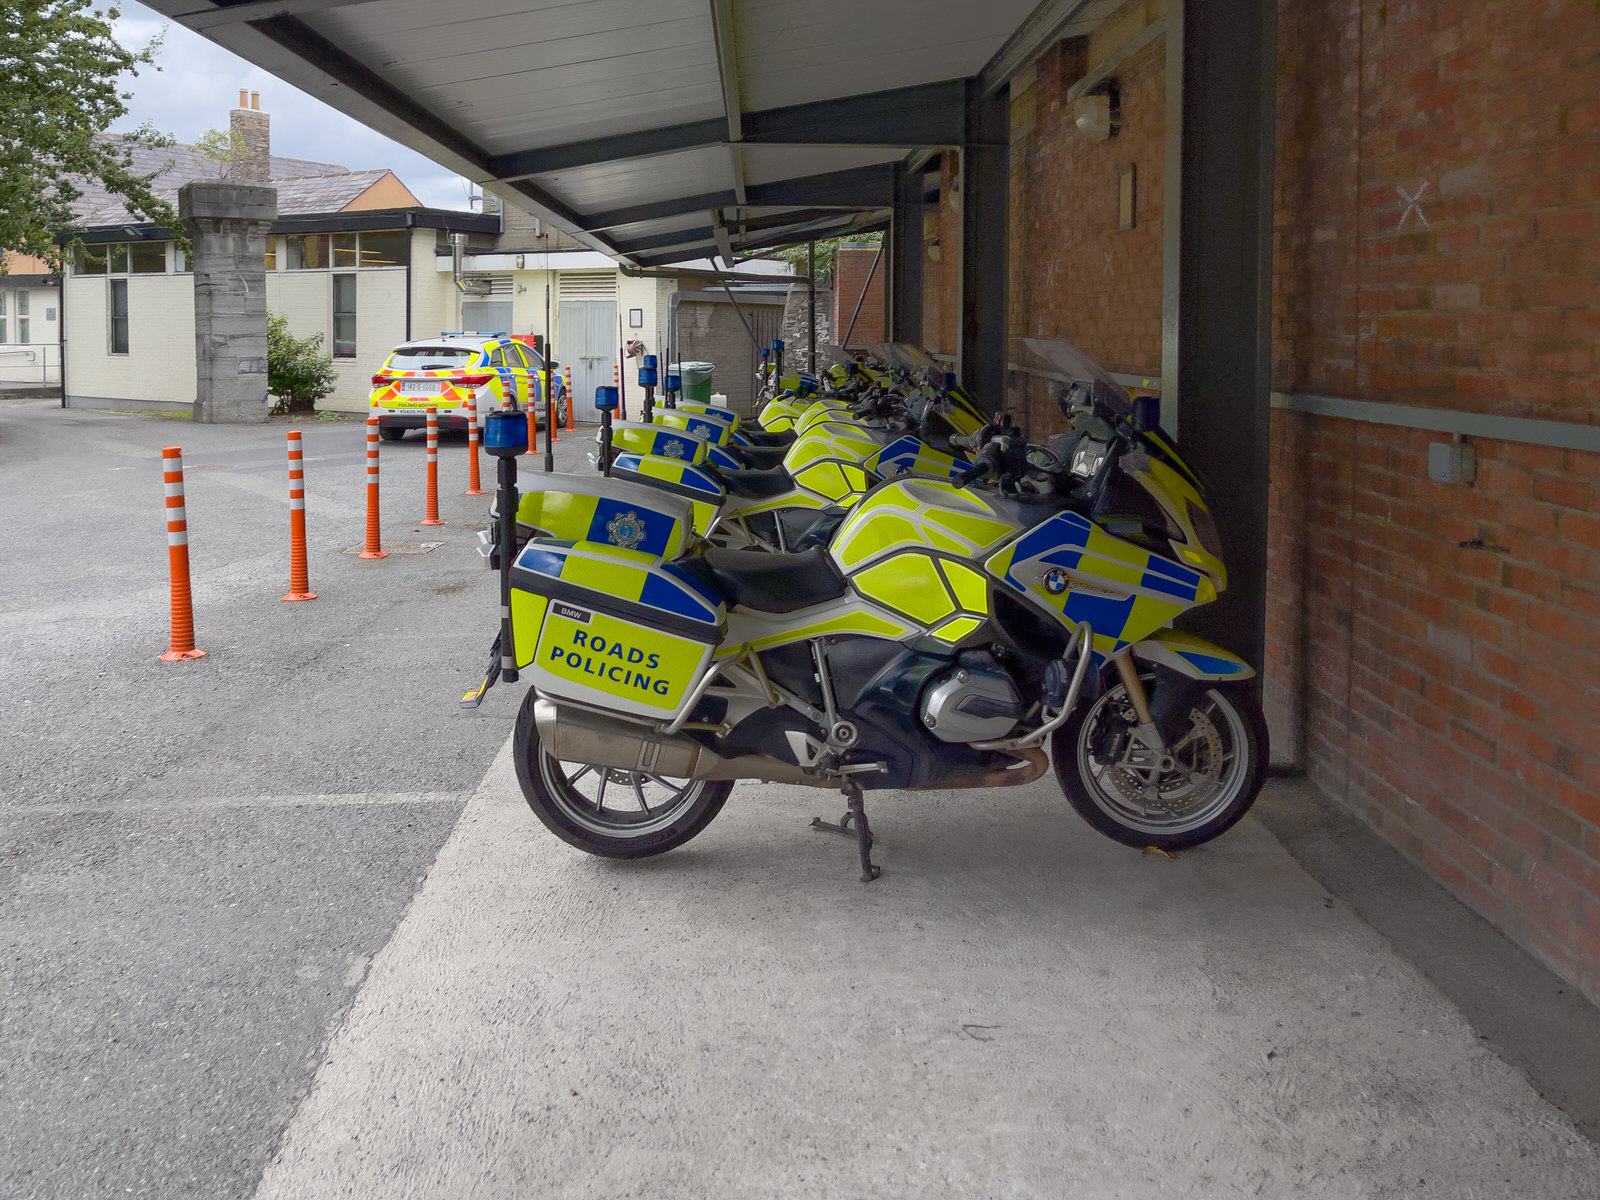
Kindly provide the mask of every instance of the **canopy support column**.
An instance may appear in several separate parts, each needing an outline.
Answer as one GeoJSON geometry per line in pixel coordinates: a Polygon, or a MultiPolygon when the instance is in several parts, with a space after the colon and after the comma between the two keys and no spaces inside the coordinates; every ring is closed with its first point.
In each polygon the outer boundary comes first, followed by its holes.
{"type": "Polygon", "coordinates": [[[905,163],[895,165],[890,236],[889,304],[889,339],[895,341],[924,345],[922,308],[923,290],[923,191],[921,173],[907,173],[905,163]]]}
{"type": "Polygon", "coordinates": [[[1218,602],[1198,611],[1185,627],[1206,635],[1260,667],[1264,651],[1270,449],[1272,206],[1276,55],[1276,0],[1186,0],[1183,9],[1182,202],[1178,324],[1180,448],[1187,462],[1209,482],[1216,520],[1224,532],[1230,586],[1218,602]]]}
{"type": "Polygon", "coordinates": [[[960,151],[962,218],[960,277],[959,376],[961,383],[981,406],[999,412],[1006,404],[1008,336],[1007,328],[1009,180],[1008,168],[1009,89],[1003,88],[993,97],[982,98],[975,79],[968,81],[966,139],[960,151]]]}

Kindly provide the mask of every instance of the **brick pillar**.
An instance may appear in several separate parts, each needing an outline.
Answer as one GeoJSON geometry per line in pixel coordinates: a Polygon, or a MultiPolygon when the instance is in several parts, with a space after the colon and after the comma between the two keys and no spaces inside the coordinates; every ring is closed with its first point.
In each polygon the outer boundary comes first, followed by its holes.
{"type": "Polygon", "coordinates": [[[275,188],[218,181],[202,181],[184,185],[179,192],[179,213],[192,239],[197,371],[194,420],[207,423],[261,423],[267,420],[267,375],[265,275],[265,237],[277,214],[275,188]]]}
{"type": "Polygon", "coordinates": [[[228,177],[235,182],[267,182],[270,177],[270,115],[254,106],[260,102],[252,95],[250,108],[245,105],[245,93],[241,89],[241,107],[230,111],[230,128],[233,135],[233,149],[228,165],[228,177]]]}

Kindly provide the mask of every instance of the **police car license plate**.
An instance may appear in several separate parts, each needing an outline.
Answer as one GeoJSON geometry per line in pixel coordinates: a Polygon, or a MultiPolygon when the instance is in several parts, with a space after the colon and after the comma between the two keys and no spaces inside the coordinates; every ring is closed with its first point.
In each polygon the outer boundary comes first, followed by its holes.
{"type": "Polygon", "coordinates": [[[440,382],[433,380],[425,381],[403,381],[400,386],[400,394],[405,395],[417,395],[436,396],[441,394],[442,386],[440,382]]]}

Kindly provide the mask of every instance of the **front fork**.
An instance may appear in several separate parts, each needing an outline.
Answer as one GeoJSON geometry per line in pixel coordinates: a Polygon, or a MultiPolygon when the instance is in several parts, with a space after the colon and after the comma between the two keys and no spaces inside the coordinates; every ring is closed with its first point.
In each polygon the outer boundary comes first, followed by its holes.
{"type": "Polygon", "coordinates": [[[1151,765],[1156,773],[1174,770],[1177,766],[1153,717],[1143,682],[1139,677],[1130,646],[1112,658],[1137,720],[1132,736],[1154,756],[1156,761],[1151,765]]]}

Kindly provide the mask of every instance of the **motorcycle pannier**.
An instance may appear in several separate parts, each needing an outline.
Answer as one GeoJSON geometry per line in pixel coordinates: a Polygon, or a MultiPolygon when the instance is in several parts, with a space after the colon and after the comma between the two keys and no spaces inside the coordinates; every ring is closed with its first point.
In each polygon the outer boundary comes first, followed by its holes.
{"type": "Polygon", "coordinates": [[[598,543],[535,539],[525,546],[511,568],[511,609],[517,662],[540,694],[640,716],[670,719],[701,674],[722,637],[726,610],[720,597],[686,571],[649,554],[598,543]]]}

